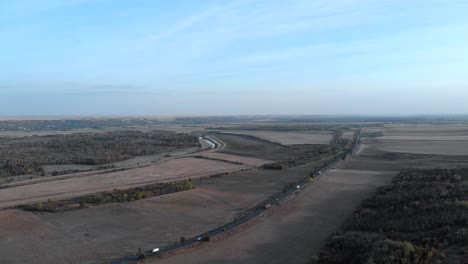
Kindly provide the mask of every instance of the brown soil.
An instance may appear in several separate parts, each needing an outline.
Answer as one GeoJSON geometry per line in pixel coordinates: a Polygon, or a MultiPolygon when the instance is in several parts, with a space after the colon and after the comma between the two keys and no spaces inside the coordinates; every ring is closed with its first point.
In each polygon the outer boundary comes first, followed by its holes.
{"type": "Polygon", "coordinates": [[[269,141],[279,143],[285,145],[311,144],[322,144],[326,145],[330,143],[333,138],[333,132],[329,131],[287,131],[283,132],[273,131],[260,131],[238,130],[225,130],[222,132],[255,136],[256,137],[269,141]]]}
{"type": "Polygon", "coordinates": [[[274,162],[272,161],[263,159],[259,159],[255,158],[238,156],[220,153],[218,152],[204,152],[196,155],[212,159],[222,160],[235,163],[242,163],[242,164],[254,167],[259,167],[265,164],[272,163],[274,162]]]}
{"type": "Polygon", "coordinates": [[[234,233],[231,237],[218,241],[210,242],[210,246],[197,249],[162,260],[154,261],[154,263],[270,263],[306,263],[310,257],[310,253],[319,249],[328,237],[330,233],[337,229],[353,211],[358,208],[362,200],[371,195],[378,186],[388,183],[395,172],[383,172],[335,170],[317,180],[311,187],[306,189],[301,193],[281,206],[272,210],[272,214],[262,218],[258,224],[249,226],[242,232],[234,233]]]}
{"type": "Polygon", "coordinates": [[[40,264],[71,263],[101,263],[136,253],[140,247],[146,250],[171,244],[178,241],[180,237],[192,237],[232,221],[245,211],[281,191],[285,185],[308,175],[310,167],[305,166],[286,171],[268,171],[264,170],[248,171],[195,182],[196,189],[135,202],[107,205],[74,211],[53,214],[49,213],[35,214],[16,210],[0,211],[0,263],[36,263],[40,264]]]}
{"type": "Polygon", "coordinates": [[[224,149],[219,152],[234,155],[250,157],[276,161],[293,160],[308,151],[321,147],[316,145],[305,145],[285,146],[248,136],[224,134],[216,134],[216,137],[223,141],[226,145],[225,149],[224,149]]]}
{"type": "Polygon", "coordinates": [[[50,199],[62,199],[80,196],[91,193],[109,190],[116,188],[124,188],[140,186],[161,182],[165,182],[190,178],[197,178],[222,173],[230,172],[240,170],[247,168],[247,166],[205,159],[187,158],[181,159],[174,159],[167,162],[140,168],[105,174],[80,177],[16,187],[0,189],[0,208],[10,207],[22,204],[27,204],[50,199]]]}

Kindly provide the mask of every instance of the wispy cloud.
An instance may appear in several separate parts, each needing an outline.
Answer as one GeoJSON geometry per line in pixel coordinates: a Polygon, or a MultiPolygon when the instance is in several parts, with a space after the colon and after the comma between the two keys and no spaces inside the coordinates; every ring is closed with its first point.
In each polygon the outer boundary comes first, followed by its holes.
{"type": "Polygon", "coordinates": [[[216,4],[203,9],[197,12],[182,18],[170,27],[164,31],[156,33],[146,37],[143,41],[142,48],[146,48],[157,43],[168,39],[172,37],[180,37],[180,34],[196,25],[198,23],[203,21],[220,15],[230,11],[235,8],[246,4],[253,0],[243,0],[241,1],[233,2],[229,4],[216,4]]]}
{"type": "Polygon", "coordinates": [[[413,87],[419,89],[431,83],[453,87],[466,87],[468,80],[463,71],[467,67],[468,23],[465,12],[468,2],[461,0],[444,1],[404,0],[385,1],[365,0],[306,0],[184,1],[183,5],[162,1],[102,1],[80,0],[60,1],[6,0],[0,2],[0,91],[3,98],[9,95],[46,92],[59,95],[86,94],[105,99],[108,93],[125,100],[126,95],[137,94],[147,102],[149,110],[158,96],[176,100],[180,94],[188,95],[183,105],[197,105],[201,97],[211,93],[217,95],[238,94],[238,98],[252,97],[252,103],[262,95],[269,100],[268,95],[289,90],[313,96],[327,95],[326,89],[344,90],[353,93],[351,89],[362,86],[363,93],[376,87],[413,87]]]}

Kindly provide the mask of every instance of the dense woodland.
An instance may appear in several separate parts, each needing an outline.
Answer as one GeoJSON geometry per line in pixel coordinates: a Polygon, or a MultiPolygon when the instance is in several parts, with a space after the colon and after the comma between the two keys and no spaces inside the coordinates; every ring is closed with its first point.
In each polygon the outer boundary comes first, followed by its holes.
{"type": "Polygon", "coordinates": [[[89,165],[99,165],[106,164],[131,158],[136,156],[157,154],[182,148],[193,147],[199,146],[197,137],[185,134],[177,134],[173,132],[165,131],[154,131],[145,133],[137,131],[122,131],[118,132],[96,133],[87,133],[64,135],[37,136],[18,138],[0,138],[0,177],[21,175],[26,174],[43,174],[42,165],[82,164],[89,165]]]}
{"type": "Polygon", "coordinates": [[[323,264],[341,263],[384,264],[437,263],[468,263],[468,169],[455,169],[453,170],[412,170],[404,171],[394,178],[392,185],[385,187],[379,188],[375,196],[365,201],[362,208],[343,226],[341,230],[332,236],[319,256],[313,256],[313,262],[323,264]]]}

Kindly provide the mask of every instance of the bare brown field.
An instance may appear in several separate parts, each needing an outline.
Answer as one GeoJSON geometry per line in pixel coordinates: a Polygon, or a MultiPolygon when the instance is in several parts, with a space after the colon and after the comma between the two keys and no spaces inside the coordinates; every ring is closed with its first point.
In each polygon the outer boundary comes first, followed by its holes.
{"type": "MultiPolygon", "coordinates": [[[[374,139],[365,139],[358,155],[351,156],[339,165],[339,168],[321,176],[311,187],[286,204],[272,210],[272,214],[260,219],[259,223],[250,225],[240,232],[234,233],[230,236],[184,253],[163,259],[162,263],[186,263],[189,259],[191,263],[307,263],[311,256],[322,247],[332,232],[336,230],[361,203],[366,198],[373,194],[376,188],[389,183],[398,170],[410,168],[454,168],[468,166],[468,156],[463,156],[467,148],[463,141],[446,140],[442,141],[432,140],[428,141],[412,140],[410,132],[399,130],[399,136],[408,138],[389,142],[378,137],[374,139]]],[[[426,136],[450,138],[455,133],[462,137],[459,127],[455,127],[450,131],[445,133],[438,128],[432,134],[426,133],[426,136]]],[[[367,133],[386,132],[389,128],[369,128],[367,133]]],[[[420,128],[414,129],[410,126],[418,136],[424,136],[420,128]]]]}
{"type": "Polygon", "coordinates": [[[425,169],[448,168],[453,168],[468,167],[468,156],[454,156],[432,155],[425,155],[402,153],[385,153],[387,154],[373,155],[365,155],[348,157],[346,162],[342,166],[343,169],[351,169],[353,170],[365,167],[367,169],[377,171],[385,171],[409,169],[425,169]]]}
{"type": "Polygon", "coordinates": [[[216,159],[235,163],[242,163],[242,164],[254,167],[259,167],[265,164],[272,163],[273,163],[273,161],[262,159],[247,157],[225,154],[217,152],[203,152],[196,155],[212,159],[216,159]]]}
{"type": "Polygon", "coordinates": [[[394,169],[398,170],[410,168],[432,169],[437,168],[456,168],[468,165],[468,141],[464,140],[468,134],[468,126],[464,125],[440,125],[420,124],[416,125],[400,124],[388,124],[383,127],[373,128],[366,128],[362,131],[373,132],[381,132],[385,135],[372,139],[363,139],[363,143],[360,147],[359,156],[353,156],[343,165],[347,168],[354,169],[364,166],[371,170],[390,170],[394,169]]]}
{"type": "Polygon", "coordinates": [[[248,135],[256,137],[269,141],[285,145],[313,144],[320,144],[325,145],[329,144],[333,138],[333,132],[329,131],[289,131],[285,132],[273,131],[260,131],[238,130],[227,130],[222,132],[248,135]]]}
{"type": "Polygon", "coordinates": [[[398,125],[394,124],[390,125],[384,125],[384,135],[378,139],[389,140],[425,140],[423,141],[432,140],[440,141],[449,140],[468,140],[468,125],[429,125],[431,124],[423,125],[398,125]]]}
{"type": "MultiPolygon", "coordinates": [[[[0,210],[0,263],[101,263],[138,252],[139,247],[146,250],[151,248],[164,246],[178,241],[180,237],[191,237],[227,223],[282,190],[285,186],[309,175],[315,168],[315,163],[304,165],[285,170],[256,170],[239,172],[194,182],[196,189],[133,202],[106,205],[56,214],[44,213],[31,213],[15,210],[0,210]]],[[[439,125],[391,125],[363,129],[363,133],[384,133],[382,138],[364,139],[359,154],[350,156],[335,169],[323,175],[292,199],[273,209],[240,232],[233,232],[231,236],[209,242],[180,254],[154,261],[160,263],[306,263],[323,245],[329,236],[359,207],[363,200],[373,194],[377,187],[387,184],[398,170],[409,168],[454,168],[468,165],[468,140],[450,140],[458,137],[465,138],[465,126],[449,125],[446,132],[439,125]],[[428,137],[425,142],[414,137],[428,137]],[[383,137],[395,137],[391,141],[383,137]]],[[[136,186],[181,179],[194,178],[255,167],[267,161],[284,160],[301,155],[305,150],[304,145],[286,146],[249,137],[215,134],[228,145],[220,152],[209,151],[193,154],[229,162],[194,158],[168,159],[161,163],[142,168],[100,175],[92,175],[5,189],[0,189],[0,208],[39,200],[67,198],[98,191],[136,186]]],[[[345,132],[344,137],[350,137],[351,133],[345,132]]],[[[310,145],[306,147],[327,147],[310,145]]]]}
{"type": "MultiPolygon", "coordinates": [[[[40,176],[31,174],[29,175],[24,175],[0,178],[0,188],[10,187],[40,183],[77,177],[90,176],[107,173],[117,170],[132,169],[144,167],[156,162],[161,163],[165,162],[176,157],[189,157],[199,149],[197,148],[187,148],[182,150],[178,150],[161,154],[140,156],[130,159],[112,163],[105,166],[113,166],[107,169],[100,169],[100,166],[94,165],[67,164],[65,165],[48,165],[42,166],[47,175],[54,171],[80,170],[75,173],[71,173],[57,176],[40,176]]],[[[202,154],[211,152],[211,150],[200,152],[196,152],[202,154]]]]}
{"type": "MultiPolygon", "coordinates": [[[[125,168],[136,167],[142,165],[149,164],[158,161],[163,158],[167,155],[174,156],[180,156],[189,154],[198,150],[198,148],[187,148],[182,150],[170,151],[160,154],[139,156],[134,158],[129,159],[108,164],[105,165],[113,167],[111,168],[125,168]]],[[[98,170],[100,166],[96,165],[69,164],[68,164],[63,165],[48,165],[42,166],[46,174],[46,175],[50,175],[53,171],[58,171],[77,170],[81,171],[92,170],[98,170]]],[[[42,178],[37,176],[34,178],[42,178]]]]}
{"type": "Polygon", "coordinates": [[[138,252],[138,248],[148,249],[173,243],[181,236],[195,236],[201,231],[207,231],[232,220],[236,213],[236,208],[245,208],[252,198],[247,195],[238,195],[199,188],[195,190],[173,194],[136,202],[123,204],[116,204],[56,214],[34,214],[16,210],[4,211],[0,212],[0,263],[58,263],[104,263],[113,259],[138,252]]]}
{"type": "Polygon", "coordinates": [[[183,158],[170,160],[166,162],[124,171],[105,174],[86,176],[22,186],[0,189],[0,208],[8,207],[51,199],[61,199],[75,197],[91,193],[119,188],[124,188],[140,186],[161,182],[201,177],[215,174],[235,171],[247,168],[246,166],[212,160],[191,158],[183,158]]]}
{"type": "Polygon", "coordinates": [[[216,137],[226,144],[226,148],[219,152],[227,154],[243,156],[265,159],[270,160],[281,160],[287,157],[284,154],[290,151],[288,147],[277,144],[271,142],[265,141],[250,137],[240,135],[222,134],[216,134],[216,137]]]}
{"type": "Polygon", "coordinates": [[[452,135],[433,135],[424,134],[420,135],[386,135],[378,138],[381,140],[387,140],[412,141],[468,141],[468,136],[452,135]]]}
{"type": "Polygon", "coordinates": [[[211,242],[205,246],[177,255],[149,263],[165,263],[169,264],[194,263],[307,263],[313,251],[319,250],[330,234],[340,226],[348,216],[358,208],[363,199],[372,195],[376,188],[389,182],[392,177],[397,172],[382,172],[342,170],[338,169],[327,174],[320,178],[312,185],[291,200],[274,209],[270,212],[256,224],[249,226],[244,230],[222,240],[211,242]]]}
{"type": "Polygon", "coordinates": [[[380,126],[378,127],[365,127],[361,129],[362,133],[374,133],[385,132],[387,129],[384,127],[380,127],[380,126]]]}
{"type": "Polygon", "coordinates": [[[397,153],[404,153],[413,154],[459,156],[468,155],[468,126],[452,124],[448,125],[420,124],[387,124],[383,127],[369,128],[363,128],[363,133],[380,133],[384,134],[373,139],[364,139],[362,154],[367,155],[374,155],[388,152],[397,153]]]}
{"type": "Polygon", "coordinates": [[[356,131],[344,131],[341,138],[344,139],[349,140],[353,140],[356,133],[356,131]]]}
{"type": "Polygon", "coordinates": [[[215,136],[226,144],[225,148],[219,152],[227,154],[250,157],[276,161],[289,160],[296,158],[316,149],[328,146],[318,145],[301,145],[287,146],[263,140],[250,136],[230,134],[216,134],[215,136]]]}
{"type": "Polygon", "coordinates": [[[457,133],[466,135],[468,132],[468,124],[385,124],[382,128],[388,133],[433,133],[437,134],[437,133],[446,135],[448,134],[457,133]]]}
{"type": "Polygon", "coordinates": [[[209,178],[195,183],[197,188],[192,190],[129,203],[112,204],[74,211],[53,214],[49,213],[33,213],[16,210],[0,211],[0,263],[36,263],[40,264],[85,263],[105,263],[109,260],[136,253],[138,248],[147,249],[168,245],[178,241],[183,236],[188,238],[210,230],[229,222],[244,212],[282,190],[285,185],[308,175],[311,168],[304,166],[292,169],[286,174],[280,171],[274,172],[263,170],[241,172],[216,178],[209,178]]]}
{"type": "Polygon", "coordinates": [[[365,146],[366,150],[367,151],[363,153],[375,153],[375,151],[380,152],[394,152],[418,154],[446,155],[468,155],[468,141],[460,141],[450,140],[442,141],[432,140],[428,141],[416,140],[378,140],[373,142],[366,141],[367,146],[365,146]]]}

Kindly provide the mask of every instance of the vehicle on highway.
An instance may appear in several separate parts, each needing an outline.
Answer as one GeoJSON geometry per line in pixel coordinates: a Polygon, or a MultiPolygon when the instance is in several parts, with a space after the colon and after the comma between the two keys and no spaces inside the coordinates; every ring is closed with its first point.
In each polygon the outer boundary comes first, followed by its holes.
{"type": "Polygon", "coordinates": [[[159,248],[155,248],[154,249],[153,248],[151,252],[153,253],[156,253],[160,251],[160,249],[159,248]]]}

